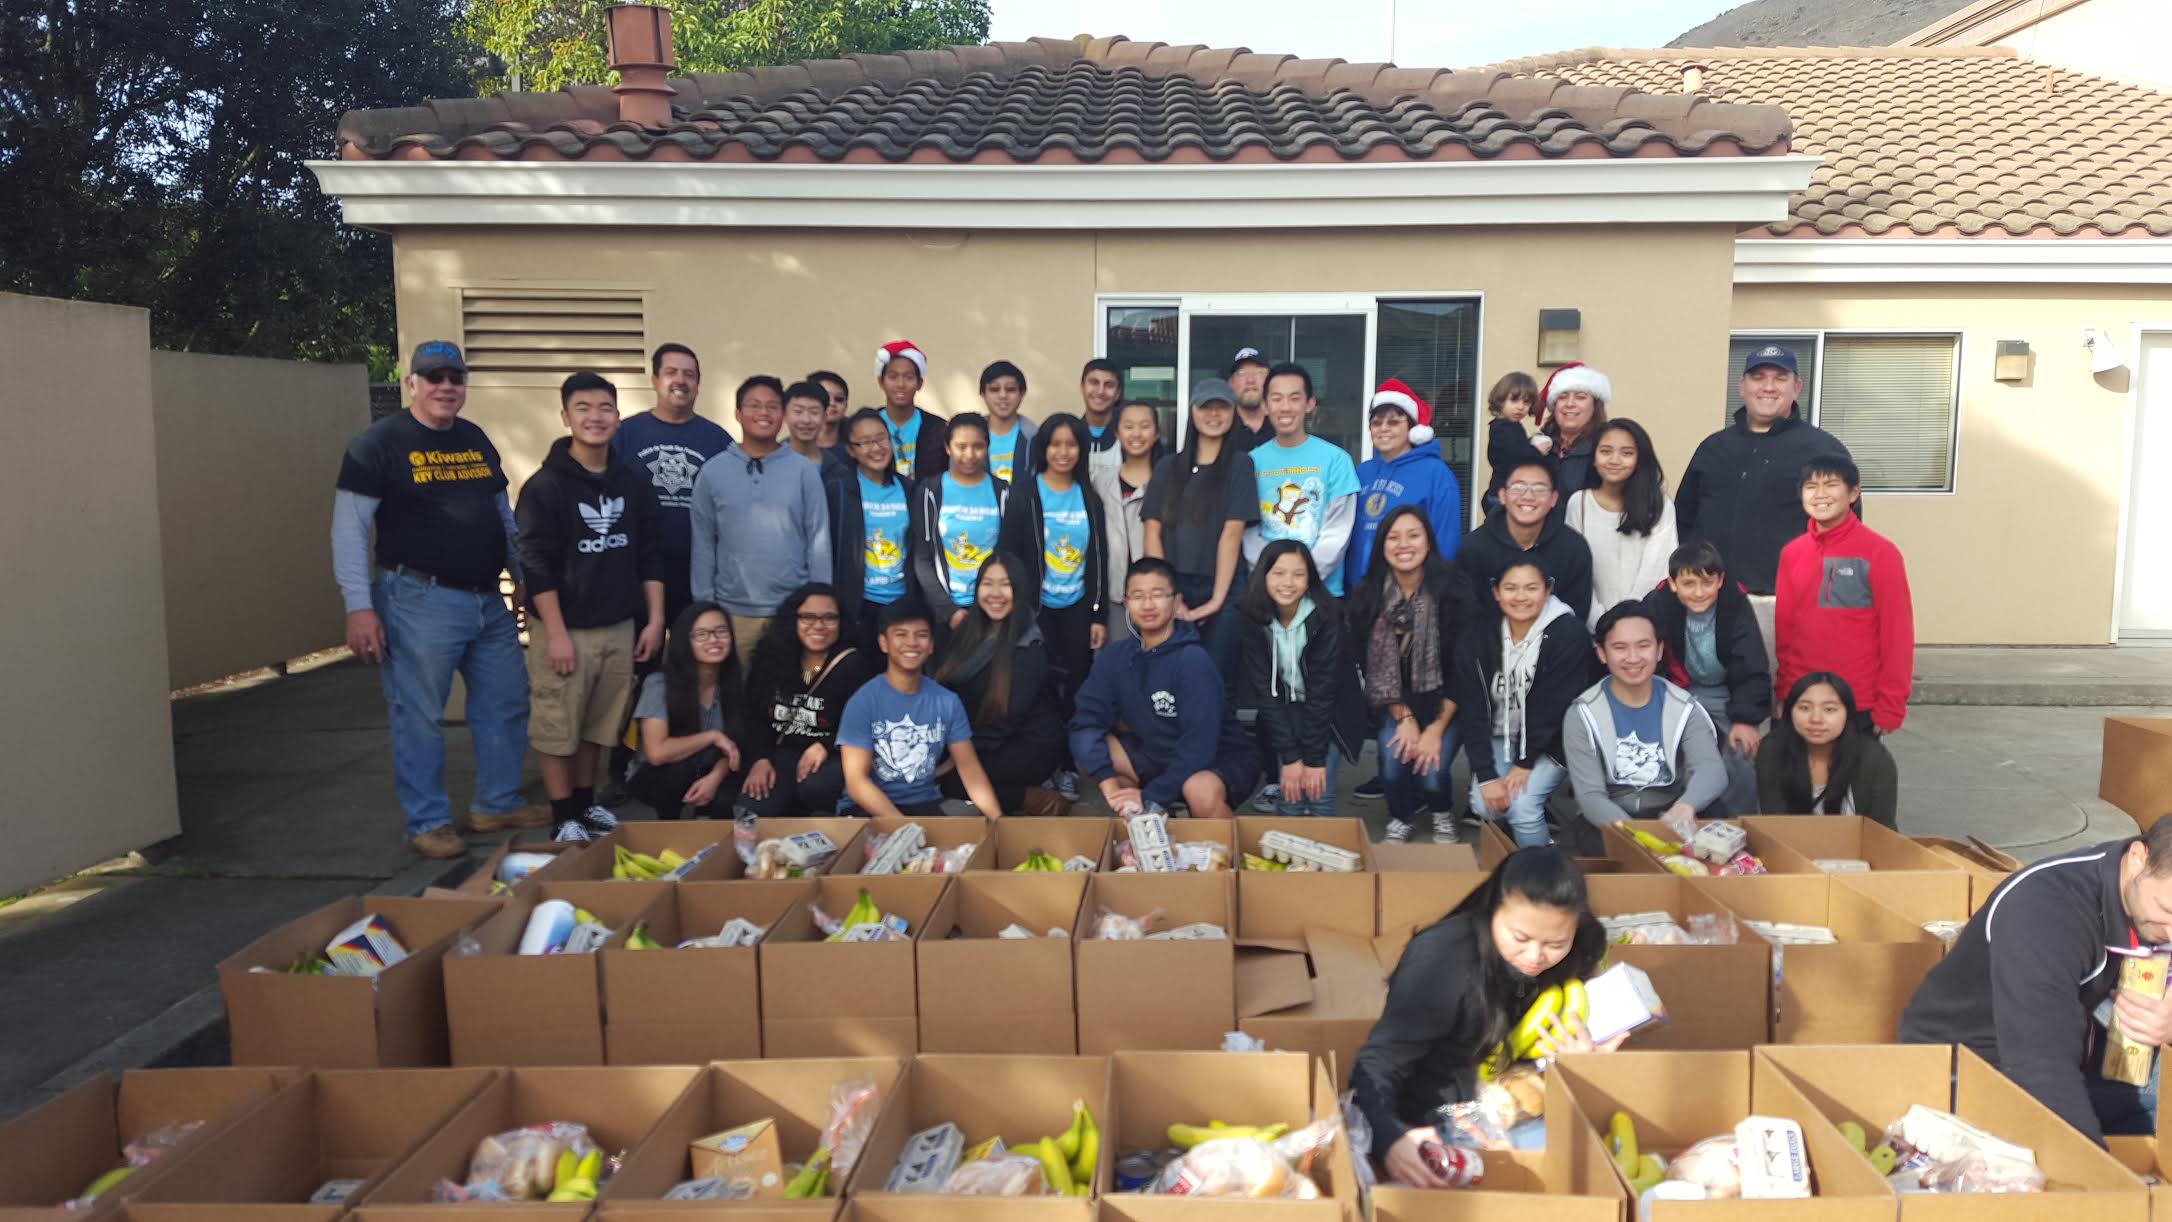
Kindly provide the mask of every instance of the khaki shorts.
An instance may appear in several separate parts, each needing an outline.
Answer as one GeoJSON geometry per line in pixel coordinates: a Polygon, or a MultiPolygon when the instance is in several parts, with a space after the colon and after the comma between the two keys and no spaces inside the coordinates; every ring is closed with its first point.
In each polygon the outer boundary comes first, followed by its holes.
{"type": "Polygon", "coordinates": [[[533,625],[526,653],[530,690],[529,743],[534,750],[543,755],[572,756],[583,742],[609,746],[617,740],[633,693],[632,655],[636,636],[633,620],[603,627],[567,629],[575,650],[575,671],[569,675],[556,675],[550,663],[547,633],[540,624],[533,625]]]}
{"type": "Polygon", "coordinates": [[[727,612],[733,636],[734,651],[743,675],[750,669],[755,649],[765,636],[771,625],[773,617],[749,617],[727,612]]]}

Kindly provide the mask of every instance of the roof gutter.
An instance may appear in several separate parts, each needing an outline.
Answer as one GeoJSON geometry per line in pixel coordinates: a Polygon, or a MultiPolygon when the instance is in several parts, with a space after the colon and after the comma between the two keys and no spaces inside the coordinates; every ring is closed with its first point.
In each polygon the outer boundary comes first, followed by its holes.
{"type": "Polygon", "coordinates": [[[2086,238],[2028,239],[1998,238],[1738,239],[1735,244],[1733,283],[1740,285],[1799,284],[1975,284],[2022,283],[2156,285],[2172,284],[2172,238],[2086,238]]]}
{"type": "Polygon", "coordinates": [[[340,200],[346,223],[384,231],[413,226],[684,226],[745,228],[937,230],[1172,230],[1301,229],[1527,224],[1767,223],[1786,219],[1790,196],[1806,189],[1818,158],[1804,155],[1469,161],[1057,166],[687,162],[312,161],[321,189],[340,200]]]}

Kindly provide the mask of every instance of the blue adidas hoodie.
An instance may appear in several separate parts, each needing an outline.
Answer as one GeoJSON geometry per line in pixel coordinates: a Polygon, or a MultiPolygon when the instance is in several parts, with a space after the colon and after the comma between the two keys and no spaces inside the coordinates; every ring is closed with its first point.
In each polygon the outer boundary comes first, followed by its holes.
{"type": "Polygon", "coordinates": [[[1135,636],[1110,643],[1100,651],[1078,696],[1069,732],[1072,755],[1080,770],[1097,783],[1116,774],[1105,737],[1121,728],[1139,743],[1132,762],[1143,773],[1142,798],[1165,808],[1181,801],[1183,782],[1219,759],[1249,749],[1242,725],[1226,715],[1220,678],[1193,623],[1178,620],[1165,643],[1146,651],[1135,636]]]}
{"type": "Polygon", "coordinates": [[[1466,510],[1459,481],[1441,457],[1437,441],[1431,440],[1413,447],[1395,460],[1369,459],[1358,467],[1358,515],[1345,558],[1345,590],[1353,590],[1369,563],[1379,525],[1389,512],[1401,505],[1412,504],[1422,509],[1434,530],[1442,559],[1452,561],[1461,539],[1466,510]]]}

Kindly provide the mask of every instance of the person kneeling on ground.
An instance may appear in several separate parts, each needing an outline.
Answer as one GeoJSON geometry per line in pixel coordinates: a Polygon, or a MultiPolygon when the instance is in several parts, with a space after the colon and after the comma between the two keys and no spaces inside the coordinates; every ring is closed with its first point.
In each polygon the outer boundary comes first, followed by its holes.
{"type": "Polygon", "coordinates": [[[1677,547],[1669,558],[1669,580],[1642,599],[1659,626],[1664,674],[1669,681],[1688,690],[1705,709],[1724,738],[1721,754],[1730,779],[1721,803],[1725,814],[1752,814],[1759,806],[1757,773],[1752,764],[1760,752],[1761,728],[1771,717],[1772,681],[1762,634],[1746,589],[1728,578],[1717,546],[1701,538],[1677,547]]]}
{"type": "Polygon", "coordinates": [[[863,685],[847,702],[837,734],[846,786],[848,813],[924,817],[976,812],[995,819],[1003,813],[971,742],[971,728],[962,703],[955,694],[921,674],[933,650],[933,631],[927,609],[916,601],[904,599],[882,608],[878,645],[886,659],[886,669],[863,685]],[[937,769],[946,752],[971,802],[944,801],[936,780],[937,769]]]}
{"type": "MultiPolygon", "coordinates": [[[[1066,759],[1067,745],[1064,723],[1058,709],[1049,651],[1032,609],[1039,603],[1031,566],[1011,552],[1000,551],[982,562],[975,580],[973,602],[935,672],[935,678],[960,696],[972,727],[972,746],[1003,809],[1047,816],[1068,815],[1069,804],[1051,790],[1038,785],[1066,759]]],[[[961,777],[955,770],[939,768],[939,782],[950,799],[965,797],[961,777]]]]}
{"type": "Polygon", "coordinates": [[[1479,618],[1457,647],[1455,695],[1457,728],[1472,773],[1471,814],[1485,820],[1505,819],[1519,848],[1549,844],[1545,804],[1564,778],[1562,735],[1564,716],[1596,671],[1590,635],[1581,618],[1557,596],[1549,573],[1538,558],[1528,556],[1509,565],[1490,585],[1500,618],[1479,618]]]}
{"type": "Polygon", "coordinates": [[[779,607],[772,629],[756,648],[748,684],[747,771],[739,810],[760,817],[833,813],[845,797],[842,764],[835,744],[843,707],[874,673],[867,656],[844,639],[840,602],[834,586],[812,582],[791,593],[779,607]]]}
{"type": "Polygon", "coordinates": [[[1388,511],[1373,542],[1374,554],[1350,597],[1352,655],[1361,673],[1363,698],[1377,730],[1379,779],[1388,806],[1385,842],[1408,842],[1425,797],[1436,843],[1457,841],[1450,773],[1457,744],[1456,645],[1479,621],[1468,580],[1440,550],[1431,522],[1419,507],[1406,505],[1388,511]]]}
{"type": "Polygon", "coordinates": [[[1219,676],[1193,624],[1176,618],[1176,572],[1167,561],[1150,557],[1135,561],[1127,577],[1125,602],[1137,637],[1109,644],[1100,652],[1078,697],[1070,729],[1071,751],[1080,771],[1097,783],[1112,812],[1121,816],[1143,810],[1165,810],[1181,800],[1195,818],[1227,818],[1258,783],[1260,763],[1248,733],[1226,710],[1219,676]]]}
{"type": "Polygon", "coordinates": [[[1861,727],[1853,691],[1845,680],[1829,672],[1813,672],[1796,681],[1786,700],[1784,715],[1758,756],[1757,778],[1761,810],[1765,813],[1862,815],[1896,830],[1898,767],[1885,745],[1861,727]]]}
{"type": "Polygon", "coordinates": [[[1631,601],[1612,607],[1599,621],[1597,651],[1609,674],[1580,696],[1569,711],[1562,730],[1570,778],[1582,816],[1594,826],[1634,818],[1672,817],[1691,820],[1720,799],[1727,783],[1711,718],[1689,692],[1656,676],[1660,650],[1655,622],[1641,603],[1631,601]]]}
{"type": "MultiPolygon", "coordinates": [[[[1556,847],[1519,848],[1501,861],[1482,885],[1440,921],[1415,933],[1391,976],[1384,1011],[1353,1060],[1350,1082],[1356,1106],[1369,1121],[1376,1164],[1386,1180],[1423,1189],[1453,1186],[1428,1168],[1419,1151],[1424,1142],[1448,1143],[1434,1121],[1439,1108],[1477,1099],[1481,1064],[1504,1053],[1508,1037],[1541,991],[1594,975],[1606,954],[1606,935],[1590,907],[1585,880],[1573,861],[1556,847]]],[[[1628,1033],[1594,1046],[1579,1019],[1572,1016],[1543,1028],[1536,1051],[1543,1055],[1616,1051],[1628,1033]]]]}
{"type": "Polygon", "coordinates": [[[686,807],[693,807],[697,818],[727,818],[743,780],[739,724],[745,702],[728,613],[718,604],[698,600],[687,607],[673,625],[660,669],[645,678],[633,714],[640,742],[627,779],[627,791],[666,819],[679,819],[686,807]]]}
{"type": "Polygon", "coordinates": [[[1327,591],[1308,550],[1295,540],[1278,540],[1266,546],[1238,608],[1245,623],[1240,704],[1257,710],[1257,733],[1270,766],[1280,766],[1274,813],[1283,816],[1327,816],[1335,814],[1341,756],[1355,760],[1365,732],[1365,711],[1356,668],[1345,649],[1348,638],[1342,606],[1327,591]]]}

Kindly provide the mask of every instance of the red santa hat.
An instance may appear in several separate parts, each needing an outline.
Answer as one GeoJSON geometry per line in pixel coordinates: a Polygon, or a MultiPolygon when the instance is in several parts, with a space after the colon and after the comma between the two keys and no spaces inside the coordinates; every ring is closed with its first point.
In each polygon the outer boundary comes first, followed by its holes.
{"type": "Polygon", "coordinates": [[[1550,409],[1561,394],[1574,390],[1586,391],[1602,404],[1610,403],[1612,397],[1610,380],[1606,375],[1580,362],[1570,362],[1559,367],[1549,377],[1541,391],[1541,400],[1544,407],[1550,409]]]}
{"type": "Polygon", "coordinates": [[[1430,428],[1431,406],[1411,388],[1399,378],[1391,377],[1382,382],[1371,398],[1369,407],[1391,406],[1399,408],[1411,419],[1413,426],[1409,433],[1412,445],[1421,445],[1434,439],[1434,431],[1430,428]]]}
{"type": "Polygon", "coordinates": [[[878,380],[886,371],[891,361],[900,358],[908,359],[916,366],[923,381],[927,375],[927,357],[912,341],[898,340],[884,345],[878,350],[876,372],[878,380]]]}

